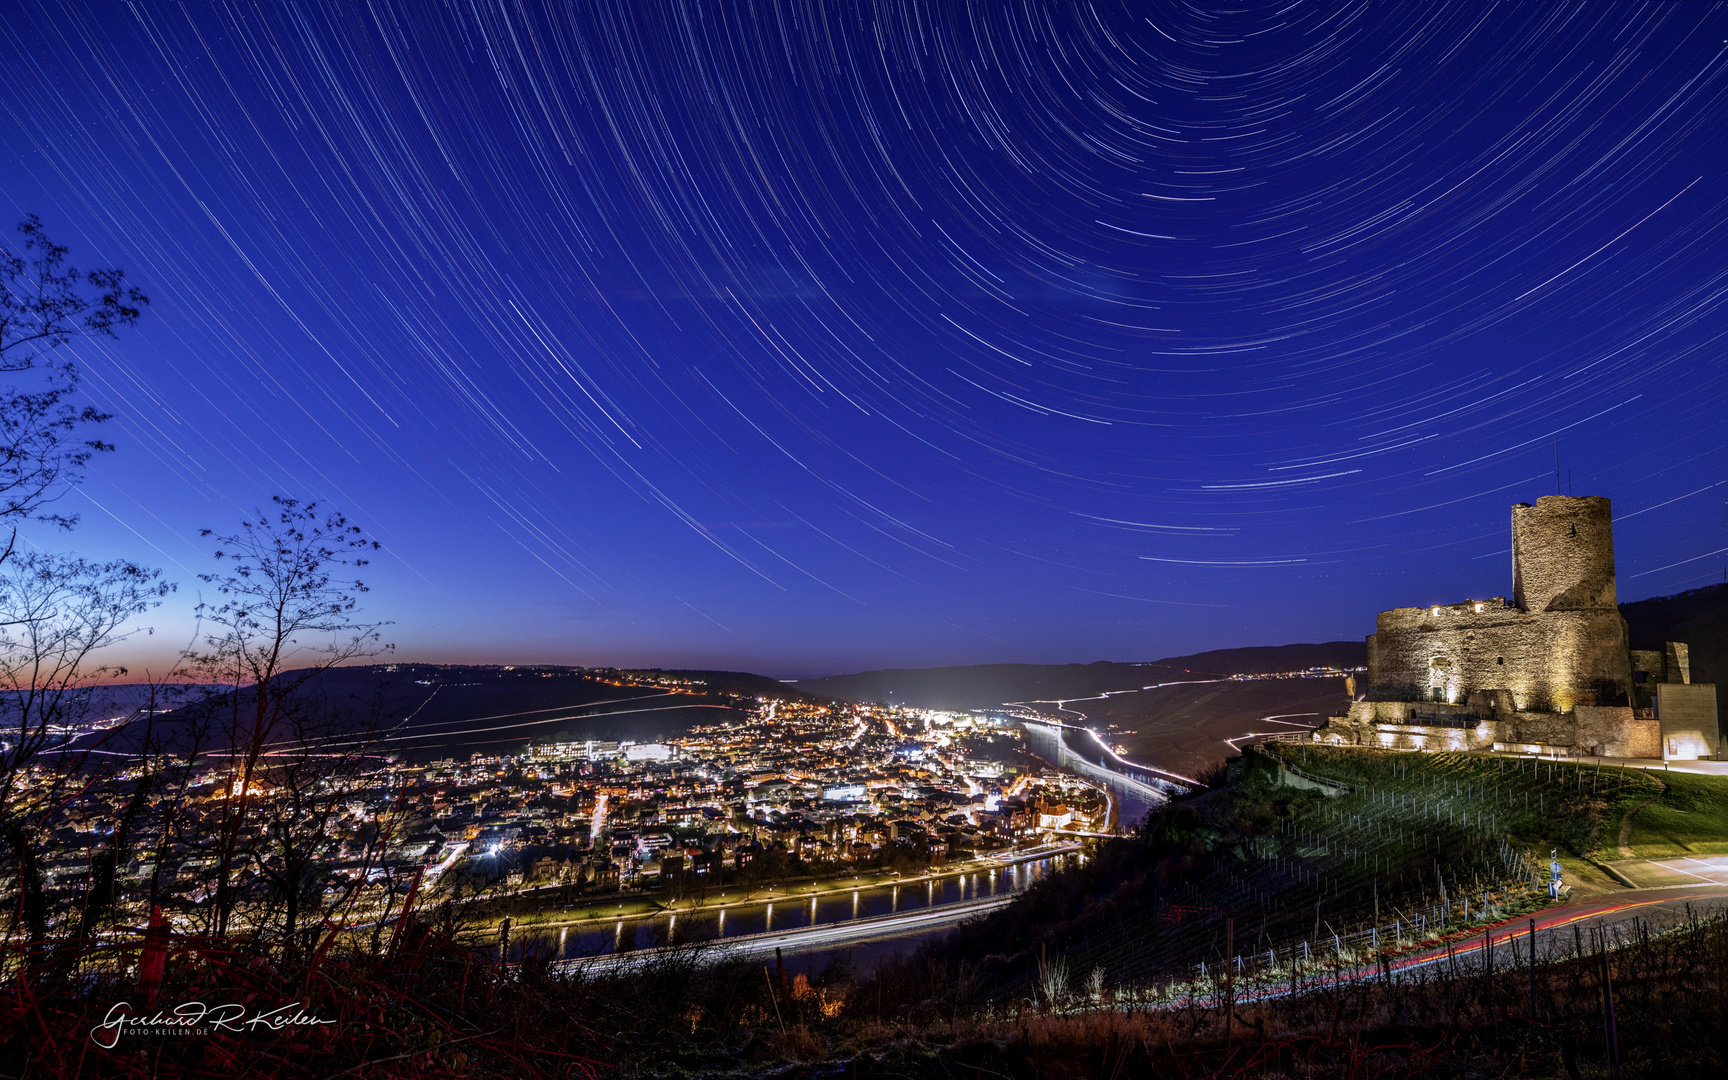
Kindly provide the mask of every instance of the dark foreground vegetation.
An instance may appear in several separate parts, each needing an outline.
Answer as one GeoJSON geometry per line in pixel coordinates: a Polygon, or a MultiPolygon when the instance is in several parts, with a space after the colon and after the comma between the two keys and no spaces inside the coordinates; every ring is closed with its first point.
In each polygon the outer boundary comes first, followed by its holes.
{"type": "Polygon", "coordinates": [[[757,963],[703,965],[699,949],[674,952],[632,973],[589,979],[532,962],[502,968],[491,953],[463,946],[448,924],[382,928],[367,950],[283,955],[201,940],[149,941],[65,953],[5,987],[0,1009],[0,1075],[19,1077],[587,1077],[591,1076],[886,1077],[1371,1077],[1466,1076],[1645,1077],[1721,1076],[1728,1067],[1728,920],[1719,912],[1690,912],[1668,925],[1635,922],[1553,943],[1533,967],[1526,948],[1514,945],[1488,974],[1473,957],[1349,983],[1320,969],[1303,975],[1299,995],[1277,981],[1209,982],[1177,1005],[1148,1009],[1127,989],[1052,981],[1014,999],[977,997],[977,986],[922,957],[861,980],[838,962],[813,979],[757,963]],[[238,1007],[230,1024],[140,1034],[114,1017],[170,1013],[190,1002],[238,1007]],[[245,1026],[248,1020],[288,1004],[281,1014],[330,1022],[245,1026]]]}
{"type": "Polygon", "coordinates": [[[700,943],[658,953],[636,969],[588,976],[534,956],[504,967],[496,932],[478,930],[477,907],[408,905],[360,926],[332,920],[294,946],[269,933],[181,933],[120,925],[97,939],[58,939],[16,959],[0,992],[0,1077],[675,1077],[1492,1076],[1715,1076],[1728,1064],[1728,925],[1721,911],[1554,935],[1533,968],[1525,944],[1500,952],[1491,975],[1473,954],[1385,978],[1380,958],[1438,944],[1480,941],[1480,925],[1545,903],[1474,826],[1441,825],[1422,794],[1448,790],[1452,815],[1503,814],[1495,827],[1521,843],[1597,849],[1625,806],[1639,805],[1651,779],[1457,755],[1425,757],[1367,752],[1302,755],[1305,771],[1351,782],[1350,792],[1329,797],[1279,784],[1275,759],[1252,755],[1209,791],[1164,810],[1135,835],[1096,845],[1074,867],[1049,875],[1013,905],[867,974],[840,958],[806,973],[771,962],[708,962],[700,943]],[[183,1014],[196,1004],[219,1010],[190,1031],[116,1018],[183,1014]],[[1447,918],[1412,927],[1411,913],[1445,890],[1447,918]]]}

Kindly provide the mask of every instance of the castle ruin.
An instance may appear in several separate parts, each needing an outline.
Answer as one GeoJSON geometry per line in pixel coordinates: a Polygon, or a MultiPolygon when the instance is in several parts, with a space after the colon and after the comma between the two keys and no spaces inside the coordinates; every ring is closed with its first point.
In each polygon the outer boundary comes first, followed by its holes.
{"type": "Polygon", "coordinates": [[[1311,736],[1318,743],[1410,749],[1502,751],[1612,757],[1688,759],[1716,756],[1720,747],[1714,685],[1691,683],[1686,643],[1668,643],[1663,652],[1629,650],[1628,627],[1617,606],[1610,501],[1603,497],[1549,496],[1512,507],[1513,596],[1381,612],[1367,643],[1367,692],[1311,736]]]}

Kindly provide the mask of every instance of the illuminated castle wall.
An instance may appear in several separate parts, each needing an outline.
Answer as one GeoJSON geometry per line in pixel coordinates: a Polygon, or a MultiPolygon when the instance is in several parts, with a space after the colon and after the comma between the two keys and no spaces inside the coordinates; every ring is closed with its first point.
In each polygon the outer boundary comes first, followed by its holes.
{"type": "Polygon", "coordinates": [[[1379,613],[1376,633],[1368,638],[1369,700],[1467,703],[1473,694],[1486,694],[1491,702],[1504,690],[1517,711],[1570,712],[1578,705],[1628,705],[1631,676],[1626,625],[1617,608],[1609,499],[1596,497],[1576,498],[1553,496],[1512,508],[1513,599],[1509,605],[1503,597],[1434,607],[1400,608],[1379,613]]]}
{"type": "MultiPolygon", "coordinates": [[[[1640,681],[1690,683],[1681,667],[1662,664],[1652,680],[1647,657],[1635,673],[1626,624],[1617,607],[1611,509],[1607,498],[1551,496],[1512,508],[1513,596],[1380,612],[1368,645],[1366,694],[1315,736],[1326,742],[1439,749],[1562,749],[1567,752],[1632,757],[1660,756],[1666,749],[1652,694],[1640,681]]],[[[1669,693],[1674,703],[1707,693],[1714,709],[1714,686],[1669,693]]]]}

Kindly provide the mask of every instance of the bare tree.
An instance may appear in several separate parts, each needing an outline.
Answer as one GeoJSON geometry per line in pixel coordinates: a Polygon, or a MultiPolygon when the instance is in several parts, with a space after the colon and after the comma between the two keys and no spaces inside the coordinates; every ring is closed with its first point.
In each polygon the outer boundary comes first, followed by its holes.
{"type": "Polygon", "coordinates": [[[321,511],[318,504],[277,497],[272,511],[244,522],[236,534],[217,537],[216,559],[229,565],[226,573],[200,576],[222,596],[219,603],[199,605],[200,618],[215,629],[191,657],[190,669],[199,682],[220,688],[213,698],[213,733],[226,758],[211,831],[217,861],[211,927],[218,936],[226,934],[237,899],[236,881],[266,776],[269,755],[292,750],[307,734],[295,726],[304,713],[307,684],[334,666],[388,651],[379,632],[384,624],[361,621],[358,596],[368,590],[361,580],[338,575],[367,565],[366,554],[380,546],[338,512],[321,511]]]}
{"type": "Polygon", "coordinates": [[[352,710],[320,696],[301,700],[292,711],[290,737],[270,749],[260,773],[260,793],[256,807],[258,837],[245,850],[260,882],[267,885],[268,922],[288,950],[312,945],[311,936],[366,894],[370,880],[385,873],[384,851],[402,815],[399,795],[380,808],[372,788],[376,775],[378,716],[358,717],[352,710]]]}
{"type": "Polygon", "coordinates": [[[231,535],[216,536],[219,572],[199,576],[218,596],[196,609],[206,633],[173,676],[194,686],[190,703],[161,686],[142,709],[116,716],[94,712],[96,683],[125,673],[97,665],[99,650],[124,637],[129,623],[172,591],[156,572],[128,561],[96,563],[70,556],[18,552],[19,528],[31,520],[69,528],[77,519],[51,507],[80,482],[93,455],[112,448],[93,433],[110,415],[77,400],[78,370],[61,348],[79,339],[108,338],[136,323],[149,300],[116,270],[79,271],[32,216],[20,224],[21,247],[0,252],[0,376],[13,375],[17,384],[0,392],[0,654],[0,896],[17,890],[7,936],[22,943],[93,938],[119,909],[122,863],[151,861],[149,903],[163,895],[161,876],[171,855],[202,850],[214,864],[209,930],[226,935],[244,885],[287,945],[364,891],[370,867],[388,840],[394,816],[346,813],[377,761],[357,711],[324,701],[312,681],[331,667],[385,651],[378,628],[358,614],[365,585],[353,576],[378,546],[340,514],[283,497],[231,535]],[[50,889],[43,859],[87,855],[88,877],[50,889]],[[361,854],[359,876],[335,877],[338,856],[361,854]],[[217,766],[214,790],[202,787],[212,760],[217,766]]]}
{"type": "MultiPolygon", "coordinates": [[[[0,528],[7,532],[0,548],[0,868],[17,893],[7,934],[32,943],[43,942],[51,915],[41,867],[46,840],[65,817],[73,798],[96,783],[91,757],[113,742],[118,725],[91,725],[95,681],[123,673],[94,664],[99,651],[124,636],[124,626],[172,590],[155,572],[126,560],[98,564],[69,555],[17,552],[18,528],[30,519],[69,528],[77,517],[47,509],[82,479],[84,467],[94,454],[114,448],[93,436],[93,429],[111,417],[94,406],[77,402],[78,370],[60,349],[76,339],[113,338],[120,328],[134,326],[149,300],[116,269],[81,271],[67,263],[68,249],[51,241],[34,214],[17,226],[23,240],[17,249],[0,249],[0,373],[18,378],[0,392],[0,528]]],[[[82,930],[113,902],[112,872],[92,874],[96,885],[84,891],[82,930]]]]}
{"type": "Polygon", "coordinates": [[[74,402],[79,377],[76,366],[57,351],[76,338],[116,338],[118,329],[135,325],[149,302],[147,295],[126,283],[123,271],[115,269],[81,271],[67,263],[68,249],[49,240],[40,219],[32,214],[17,226],[23,240],[19,250],[0,250],[0,374],[35,373],[32,385],[11,386],[0,398],[0,523],[12,529],[0,561],[13,553],[18,523],[33,517],[69,528],[77,517],[44,511],[82,479],[84,467],[95,452],[113,450],[113,445],[88,436],[90,429],[112,418],[94,406],[74,402]]]}
{"type": "Polygon", "coordinates": [[[44,940],[48,912],[40,866],[41,838],[69,797],[93,780],[86,771],[91,755],[100,752],[116,731],[91,722],[95,679],[124,671],[93,666],[93,654],[122,637],[124,625],[159,602],[173,588],[155,572],[125,561],[99,564],[69,556],[30,553],[0,562],[0,732],[0,839],[18,875],[17,929],[33,944],[44,940]]]}

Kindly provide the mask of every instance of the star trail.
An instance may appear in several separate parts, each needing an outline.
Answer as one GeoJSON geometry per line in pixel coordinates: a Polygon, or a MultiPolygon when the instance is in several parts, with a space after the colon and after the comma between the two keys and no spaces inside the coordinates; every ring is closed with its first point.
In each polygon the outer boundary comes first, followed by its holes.
{"type": "MultiPolygon", "coordinates": [[[[1715,4],[522,4],[453,1],[426,5],[8,5],[0,17],[0,212],[38,215],[81,263],[122,266],[154,299],[136,333],[78,349],[90,396],[115,415],[115,443],[79,494],[79,551],[134,554],[195,589],[203,527],[225,527],[275,492],[338,504],[385,543],[369,604],[408,659],[723,666],[791,677],[890,665],[1151,658],[1216,647],[1362,636],[1381,607],[1506,593],[1508,506],[1557,490],[1613,499],[1622,600],[1724,581],[1728,361],[1728,16],[1715,4]]],[[[163,611],[154,642],[183,645],[191,618],[163,611]]]]}

